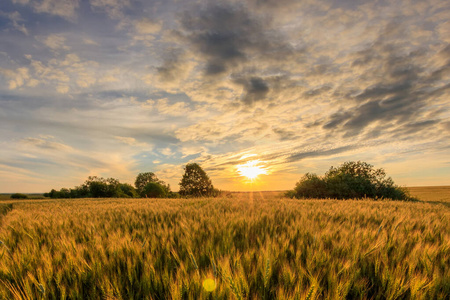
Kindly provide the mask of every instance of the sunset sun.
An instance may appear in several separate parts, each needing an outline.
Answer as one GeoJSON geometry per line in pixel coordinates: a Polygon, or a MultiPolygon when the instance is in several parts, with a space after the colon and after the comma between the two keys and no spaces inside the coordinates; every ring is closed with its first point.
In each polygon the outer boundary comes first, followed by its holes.
{"type": "Polygon", "coordinates": [[[267,174],[267,171],[264,166],[262,166],[261,162],[258,160],[253,160],[241,165],[239,165],[236,167],[241,176],[243,176],[252,181],[262,174],[267,174]]]}

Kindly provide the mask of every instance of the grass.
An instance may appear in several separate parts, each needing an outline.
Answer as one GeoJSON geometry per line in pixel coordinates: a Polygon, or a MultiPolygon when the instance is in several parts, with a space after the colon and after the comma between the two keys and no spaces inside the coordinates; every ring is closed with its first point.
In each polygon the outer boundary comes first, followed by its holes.
{"type": "Polygon", "coordinates": [[[205,199],[106,199],[1,201],[0,210],[0,299],[448,299],[450,292],[450,211],[444,196],[438,199],[423,199],[429,202],[405,202],[358,200],[294,200],[282,198],[279,193],[230,193],[221,198],[205,199]],[[208,279],[214,280],[215,288],[211,293],[202,284],[208,279]]]}

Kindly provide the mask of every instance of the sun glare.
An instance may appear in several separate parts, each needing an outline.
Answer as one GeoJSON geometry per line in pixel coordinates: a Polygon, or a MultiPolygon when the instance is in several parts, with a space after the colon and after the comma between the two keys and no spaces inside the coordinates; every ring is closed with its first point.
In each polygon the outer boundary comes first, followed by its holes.
{"type": "Polygon", "coordinates": [[[258,160],[253,160],[241,165],[239,165],[236,167],[241,176],[247,177],[248,179],[252,181],[260,175],[263,174],[267,174],[267,170],[262,165],[261,167],[261,162],[258,160]]]}

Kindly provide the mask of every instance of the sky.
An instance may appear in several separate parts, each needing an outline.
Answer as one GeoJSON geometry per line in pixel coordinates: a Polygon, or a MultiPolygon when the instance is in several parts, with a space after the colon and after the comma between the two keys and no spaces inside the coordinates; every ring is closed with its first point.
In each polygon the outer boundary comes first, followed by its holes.
{"type": "Polygon", "coordinates": [[[291,190],[306,172],[322,175],[331,167],[347,161],[364,161],[384,170],[401,186],[450,185],[450,2],[442,0],[416,1],[284,0],[211,1],[201,0],[0,0],[0,192],[41,192],[80,185],[91,175],[115,178],[131,184],[140,172],[153,172],[177,191],[185,164],[195,161],[203,167],[216,187],[223,190],[291,190]],[[239,172],[242,165],[257,168],[264,173],[250,181],[239,172]]]}

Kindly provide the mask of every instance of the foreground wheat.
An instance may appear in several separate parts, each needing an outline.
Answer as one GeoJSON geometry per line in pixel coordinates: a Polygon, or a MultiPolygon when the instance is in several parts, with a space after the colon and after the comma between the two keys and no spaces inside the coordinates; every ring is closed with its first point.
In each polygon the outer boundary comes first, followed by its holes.
{"type": "Polygon", "coordinates": [[[430,203],[316,200],[293,200],[281,198],[276,194],[252,194],[241,193],[222,198],[189,200],[172,200],[122,199],[38,201],[18,202],[0,205],[0,299],[349,299],[448,299],[450,292],[450,211],[447,205],[430,203]]]}

